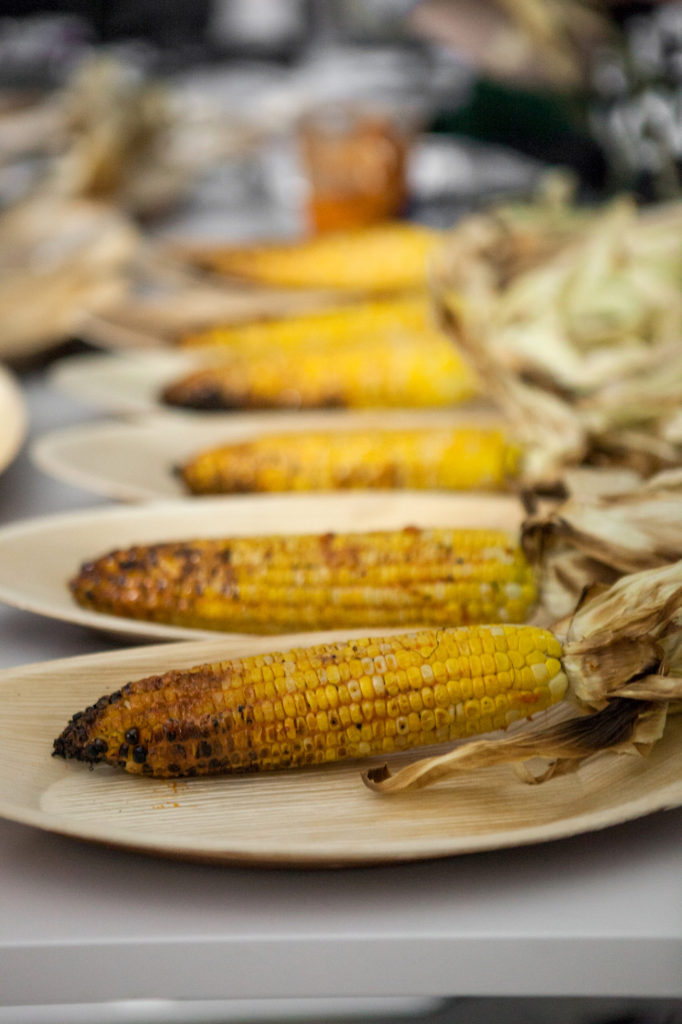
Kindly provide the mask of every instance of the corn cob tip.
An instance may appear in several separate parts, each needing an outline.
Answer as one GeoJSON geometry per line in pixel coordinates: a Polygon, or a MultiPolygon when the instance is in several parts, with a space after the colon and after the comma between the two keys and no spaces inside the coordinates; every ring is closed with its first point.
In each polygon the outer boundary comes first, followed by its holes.
{"type": "Polygon", "coordinates": [[[231,399],[228,391],[207,380],[202,380],[198,374],[171,383],[163,388],[160,394],[161,402],[165,405],[204,412],[221,412],[238,410],[243,407],[245,403],[237,398],[231,399]]]}
{"type": "Polygon", "coordinates": [[[105,759],[108,748],[106,741],[97,737],[93,737],[92,729],[97,719],[100,709],[111,702],[111,695],[100,699],[96,704],[74,714],[60,735],[54,740],[52,756],[62,758],[66,760],[72,759],[86,762],[92,766],[105,759]]]}

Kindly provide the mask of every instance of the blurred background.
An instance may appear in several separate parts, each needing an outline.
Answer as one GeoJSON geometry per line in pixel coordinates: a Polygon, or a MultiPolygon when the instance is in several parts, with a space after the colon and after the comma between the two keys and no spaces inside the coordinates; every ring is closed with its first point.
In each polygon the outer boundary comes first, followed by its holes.
{"type": "Polygon", "coordinates": [[[541,0],[167,0],[160,2],[85,0],[4,0],[0,5],[0,206],[5,207],[40,188],[113,199],[139,217],[176,214],[200,184],[205,216],[193,208],[193,227],[216,231],[215,209],[232,209],[231,235],[239,234],[238,209],[250,205],[249,235],[254,235],[253,210],[258,208],[263,234],[327,229],[398,214],[446,224],[467,208],[498,195],[528,196],[547,167],[569,170],[580,195],[589,200],[626,188],[645,201],[677,195],[682,137],[682,4],[541,0]],[[361,172],[366,180],[344,204],[338,197],[361,172]]]}

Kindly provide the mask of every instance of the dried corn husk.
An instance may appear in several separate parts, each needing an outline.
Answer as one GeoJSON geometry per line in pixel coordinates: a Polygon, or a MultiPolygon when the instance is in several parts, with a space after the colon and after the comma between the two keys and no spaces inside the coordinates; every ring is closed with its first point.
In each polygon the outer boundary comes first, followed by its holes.
{"type": "MultiPolygon", "coordinates": [[[[565,467],[590,461],[611,465],[628,465],[646,475],[679,462],[682,449],[669,430],[682,398],[682,202],[641,213],[625,198],[590,216],[566,214],[564,233],[555,229],[551,211],[537,222],[541,233],[546,222],[547,244],[535,243],[532,258],[503,269],[484,247],[477,253],[471,242],[473,226],[465,224],[455,231],[432,265],[434,293],[444,327],[475,366],[527,452],[525,471],[527,480],[544,481],[560,475],[565,467]]],[[[515,238],[515,219],[506,219],[515,238]]]]}
{"type": "Polygon", "coordinates": [[[535,721],[506,736],[464,743],[446,754],[422,759],[393,774],[385,767],[366,773],[362,778],[370,788],[383,793],[398,793],[432,784],[456,773],[507,762],[519,764],[525,781],[544,781],[556,772],[577,767],[584,759],[602,751],[646,755],[663,733],[668,712],[682,700],[682,561],[670,565],[625,576],[608,588],[598,584],[589,589],[574,614],[553,626],[564,647],[563,666],[569,681],[570,699],[564,704],[564,719],[558,722],[535,721]],[[538,757],[549,760],[549,766],[538,776],[527,763],[538,757]]]}
{"type": "Polygon", "coordinates": [[[682,469],[660,474],[628,488],[590,493],[584,489],[575,491],[562,503],[548,511],[536,511],[525,520],[522,530],[522,543],[527,557],[538,569],[542,608],[554,620],[569,613],[576,605],[586,584],[596,582],[610,584],[623,575],[664,566],[682,559],[682,469]]]}
{"type": "Polygon", "coordinates": [[[240,113],[214,109],[197,113],[173,85],[150,79],[136,63],[111,54],[94,53],[82,61],[61,88],[0,119],[0,169],[30,158],[31,174],[23,173],[25,199],[30,195],[80,196],[111,203],[136,217],[164,213],[186,195],[190,187],[217,162],[255,150],[264,132],[248,124],[240,113]]]}
{"type": "Polygon", "coordinates": [[[583,0],[497,0],[497,4],[510,20],[513,32],[493,41],[487,62],[494,67],[496,62],[500,73],[507,72],[523,79],[539,78],[560,89],[574,88],[584,83],[589,63],[585,57],[594,45],[609,38],[613,32],[603,12],[594,5],[583,0]]]}
{"type": "Polygon", "coordinates": [[[102,310],[120,300],[127,289],[129,273],[139,242],[138,233],[125,216],[111,208],[84,200],[62,200],[54,198],[41,198],[24,202],[6,212],[0,219],[0,357],[11,359],[27,356],[64,339],[75,331],[85,310],[102,310]]]}
{"type": "Polygon", "coordinates": [[[597,5],[586,0],[493,0],[478,11],[467,4],[416,4],[410,18],[411,27],[418,33],[464,46],[468,58],[486,75],[528,85],[541,83],[563,91],[574,89],[584,83],[589,66],[587,56],[596,44],[613,37],[613,28],[597,5]]]}
{"type": "Polygon", "coordinates": [[[176,126],[167,89],[148,81],[133,67],[112,57],[96,56],[85,61],[62,92],[52,102],[62,130],[62,143],[47,172],[42,188],[48,193],[64,196],[86,196],[101,201],[108,201],[132,213],[148,215],[162,211],[174,204],[186,190],[191,177],[191,168],[179,158],[174,133],[176,126]]]}

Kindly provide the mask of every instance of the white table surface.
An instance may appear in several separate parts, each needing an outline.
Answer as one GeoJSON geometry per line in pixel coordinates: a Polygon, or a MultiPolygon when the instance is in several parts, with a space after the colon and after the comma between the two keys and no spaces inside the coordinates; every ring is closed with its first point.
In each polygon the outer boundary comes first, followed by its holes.
{"type": "MultiPolygon", "coordinates": [[[[682,809],[660,813],[601,832],[536,846],[394,867],[320,871],[240,869],[182,864],[99,847],[0,820],[0,1006],[138,999],[233,999],[353,996],[583,996],[682,997],[682,809]]],[[[0,668],[106,649],[114,642],[77,628],[0,606],[0,668]]],[[[102,504],[102,499],[55,482],[31,466],[26,445],[17,460],[0,478],[0,522],[102,504]]],[[[47,390],[40,373],[22,378],[30,414],[32,435],[97,415],[47,390]]]]}

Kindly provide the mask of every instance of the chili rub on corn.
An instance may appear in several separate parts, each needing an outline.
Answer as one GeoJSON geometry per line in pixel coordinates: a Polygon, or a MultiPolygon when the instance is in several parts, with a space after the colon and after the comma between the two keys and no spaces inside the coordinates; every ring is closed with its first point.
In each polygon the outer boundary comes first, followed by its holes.
{"type": "Polygon", "coordinates": [[[293,432],[261,435],[253,439],[211,448],[199,453],[177,469],[180,478],[191,493],[200,494],[367,489],[504,490],[520,472],[521,450],[495,428],[457,427],[448,429],[428,428],[293,432]]]}
{"type": "Polygon", "coordinates": [[[503,728],[563,700],[567,685],[560,642],[548,631],[528,626],[494,625],[422,631],[383,638],[365,638],[240,658],[166,673],[130,683],[75,715],[54,743],[54,755],[89,762],[105,762],[137,774],[168,777],[247,772],[322,764],[427,746],[503,728]]]}
{"type": "Polygon", "coordinates": [[[283,287],[319,289],[360,293],[388,293],[425,287],[430,254],[441,239],[442,233],[424,226],[406,222],[391,222],[385,224],[349,231],[341,231],[298,241],[237,248],[208,247],[195,254],[195,262],[220,273],[248,278],[263,284],[283,287]]]}
{"type": "Polygon", "coordinates": [[[142,545],[116,551],[85,564],[69,585],[78,604],[102,613],[199,629],[268,634],[340,627],[396,627],[454,625],[482,622],[522,622],[529,616],[537,597],[533,571],[511,534],[496,530],[407,528],[398,530],[352,533],[261,536],[142,545]]]}
{"type": "Polygon", "coordinates": [[[393,407],[419,408],[446,407],[472,398],[478,391],[474,374],[447,338],[436,331],[410,334],[402,333],[391,338],[371,335],[363,338],[350,337],[336,347],[307,345],[296,348],[257,348],[250,351],[225,349],[220,356],[168,383],[161,391],[161,400],[167,405],[206,411],[245,409],[350,408],[393,407]]]}

